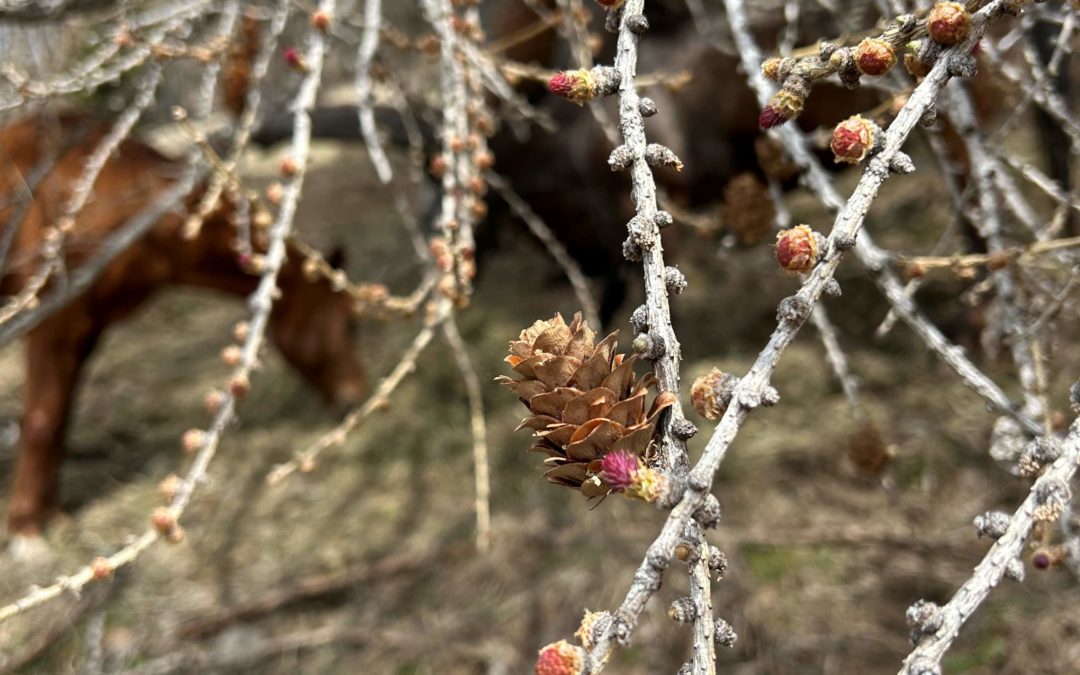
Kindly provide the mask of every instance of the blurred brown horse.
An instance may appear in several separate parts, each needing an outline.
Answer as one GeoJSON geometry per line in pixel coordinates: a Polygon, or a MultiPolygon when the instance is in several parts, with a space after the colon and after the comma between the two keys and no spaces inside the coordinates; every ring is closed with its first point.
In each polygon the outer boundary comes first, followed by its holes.
{"type": "MultiPolygon", "coordinates": [[[[229,220],[235,206],[224,198],[193,239],[180,235],[186,217],[174,212],[163,217],[146,235],[117,256],[87,290],[31,330],[26,337],[26,380],[19,450],[8,517],[9,534],[19,537],[38,535],[58,505],[59,471],[65,452],[64,438],[80,374],[105,328],[132,313],[157,290],[169,285],[200,286],[242,297],[254,292],[259,277],[242,269],[234,245],[236,230],[229,220]]],[[[17,230],[0,291],[9,296],[18,292],[41,265],[39,252],[47,229],[59,218],[88,157],[110,127],[70,115],[46,124],[37,119],[27,119],[0,130],[0,223],[17,230]],[[25,177],[49,160],[54,162],[49,172],[33,188],[33,199],[21,220],[13,217],[25,177]],[[42,139],[59,128],[59,153],[53,160],[46,151],[42,139]],[[63,141],[81,127],[91,130],[65,148],[63,141]]],[[[355,403],[364,391],[364,372],[353,352],[350,336],[351,302],[345,294],[335,293],[325,280],[309,280],[302,270],[302,257],[292,249],[277,281],[282,294],[270,317],[270,331],[273,342],[292,366],[331,404],[355,403]]],[[[171,187],[180,168],[141,142],[125,140],[94,183],[94,197],[79,216],[64,245],[64,267],[72,271],[93,254],[102,241],[171,187]]],[[[188,199],[189,208],[197,203],[202,190],[198,188],[188,199]]]]}

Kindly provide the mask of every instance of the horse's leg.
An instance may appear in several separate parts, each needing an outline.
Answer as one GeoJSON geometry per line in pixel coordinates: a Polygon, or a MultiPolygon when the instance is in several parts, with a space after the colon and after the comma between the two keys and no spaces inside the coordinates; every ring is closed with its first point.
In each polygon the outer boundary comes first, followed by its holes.
{"type": "Polygon", "coordinates": [[[64,439],[79,375],[102,329],[87,313],[73,307],[42,324],[30,332],[26,339],[26,361],[24,411],[21,425],[20,448],[16,464],[8,517],[8,530],[14,539],[38,536],[58,506],[60,467],[65,454],[64,439]]]}

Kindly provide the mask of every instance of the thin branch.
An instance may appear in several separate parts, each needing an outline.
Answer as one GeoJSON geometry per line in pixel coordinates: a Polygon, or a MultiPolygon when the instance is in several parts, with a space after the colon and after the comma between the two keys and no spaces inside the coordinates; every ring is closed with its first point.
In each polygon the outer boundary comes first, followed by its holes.
{"type": "Polygon", "coordinates": [[[646,296],[644,329],[658,354],[653,363],[659,390],[675,394],[676,398],[670,413],[665,412],[660,426],[662,443],[661,465],[678,477],[684,476],[689,464],[685,440],[671,433],[673,424],[686,424],[679,399],[681,350],[671,319],[667,282],[668,274],[664,260],[660,228],[670,222],[671,215],[658,209],[656,184],[647,157],[647,143],[636,81],[638,33],[631,29],[629,17],[641,18],[644,8],[644,0],[630,0],[622,6],[614,68],[619,77],[618,104],[620,129],[626,153],[633,158],[629,168],[632,185],[631,194],[637,215],[628,223],[629,238],[626,247],[639,254],[642,262],[646,296]]]}
{"type": "Polygon", "coordinates": [[[476,544],[480,551],[487,551],[491,545],[490,502],[490,465],[488,457],[486,426],[480,381],[468,352],[467,347],[459,332],[456,322],[451,314],[442,324],[442,332],[453,353],[465,385],[469,404],[475,478],[476,544]]]}
{"type": "Polygon", "coordinates": [[[360,127],[370,157],[380,181],[385,184],[393,180],[393,172],[378,135],[375,123],[372,92],[371,65],[379,44],[380,30],[382,15],[381,0],[365,0],[364,15],[364,23],[356,61],[356,87],[358,98],[358,110],[360,127]]]}
{"type": "Polygon", "coordinates": [[[290,461],[274,466],[265,479],[271,485],[279,484],[297,471],[308,472],[313,471],[321,454],[330,447],[342,444],[349,433],[355,430],[375,411],[385,408],[390,396],[407,375],[414,371],[416,360],[431,341],[435,329],[444,317],[437,314],[425,324],[389,375],[382,380],[369,399],[361,406],[350,412],[337,427],[325,434],[305,449],[297,452],[290,461]]]}
{"type": "Polygon", "coordinates": [[[716,624],[713,617],[711,589],[711,578],[709,545],[699,525],[695,522],[691,522],[688,527],[689,540],[696,552],[696,557],[690,565],[690,597],[694,607],[692,675],[716,675],[716,624]]]}
{"type": "Polygon", "coordinates": [[[186,23],[192,21],[209,12],[213,6],[211,0],[184,0],[159,7],[136,17],[127,25],[118,24],[110,36],[85,59],[74,66],[69,72],[45,82],[32,82],[9,66],[0,67],[0,81],[6,80],[14,91],[9,94],[0,94],[0,112],[13,109],[33,101],[93,90],[115,81],[130,71],[146,63],[169,35],[186,23]],[[130,40],[132,31],[137,31],[149,27],[148,35],[139,39],[119,57],[112,60],[130,40]]]}
{"type": "Polygon", "coordinates": [[[960,587],[947,604],[938,609],[934,618],[935,630],[920,634],[916,646],[905,659],[898,675],[928,675],[941,672],[940,661],[955,640],[963,624],[970,618],[1012,565],[1017,564],[1025,543],[1037,521],[1057,520],[1065,503],[1058,503],[1061,497],[1068,494],[1067,486],[1077,470],[1080,459],[1080,423],[1074,422],[1069,434],[1061,446],[1062,454],[1035,482],[1025,500],[1009,519],[1008,527],[975,569],[971,577],[960,587]]]}

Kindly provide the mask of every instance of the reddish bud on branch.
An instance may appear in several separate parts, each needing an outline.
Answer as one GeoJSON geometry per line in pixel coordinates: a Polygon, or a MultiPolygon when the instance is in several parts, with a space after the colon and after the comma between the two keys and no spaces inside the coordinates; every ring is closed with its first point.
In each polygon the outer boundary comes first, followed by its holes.
{"type": "Polygon", "coordinates": [[[777,235],[776,250],[776,258],[781,267],[790,272],[797,273],[807,273],[813,268],[818,258],[819,248],[816,235],[811,228],[805,225],[800,225],[796,227],[782,231],[777,235]]]}
{"type": "Polygon", "coordinates": [[[297,48],[293,47],[284,48],[283,55],[284,61],[289,68],[299,72],[307,72],[308,66],[297,48]]]}
{"type": "Polygon", "coordinates": [[[875,77],[883,75],[893,67],[897,61],[893,46],[882,39],[868,38],[861,41],[855,51],[855,63],[860,72],[866,75],[875,77]]]}
{"type": "Polygon", "coordinates": [[[836,162],[843,163],[858,164],[867,156],[874,146],[877,134],[876,125],[859,115],[855,115],[838,124],[833,131],[830,144],[836,162]]]}
{"type": "Polygon", "coordinates": [[[797,117],[802,113],[805,102],[805,96],[781,88],[770,100],[769,104],[764,107],[759,116],[759,126],[764,129],[770,129],[781,125],[788,121],[797,117]]]}
{"type": "Polygon", "coordinates": [[[618,89],[620,78],[617,71],[610,67],[598,66],[591,69],[582,69],[574,71],[562,71],[551,76],[548,82],[548,88],[554,94],[580,105],[599,97],[613,95],[618,89]]]}
{"type": "Polygon", "coordinates": [[[584,671],[584,660],[581,649],[563,640],[544,646],[540,651],[535,666],[535,675],[581,675],[584,671]]]}
{"type": "Polygon", "coordinates": [[[931,10],[927,18],[927,32],[934,41],[946,46],[951,46],[963,41],[971,31],[971,15],[963,4],[956,2],[939,2],[931,10]]]}

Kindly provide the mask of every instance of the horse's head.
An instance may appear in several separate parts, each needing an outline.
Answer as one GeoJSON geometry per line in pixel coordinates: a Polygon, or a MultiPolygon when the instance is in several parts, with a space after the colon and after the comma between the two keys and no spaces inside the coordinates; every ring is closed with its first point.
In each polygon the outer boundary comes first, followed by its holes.
{"type": "MultiPolygon", "coordinates": [[[[338,410],[358,403],[366,392],[365,370],[354,352],[355,320],[352,311],[352,300],[347,293],[334,291],[325,279],[308,277],[303,271],[302,261],[296,251],[290,251],[291,255],[279,278],[281,298],[276,302],[270,325],[272,339],[283,355],[305,380],[319,392],[327,403],[338,410]]],[[[336,269],[343,263],[343,252],[339,249],[327,259],[336,269]]]]}

